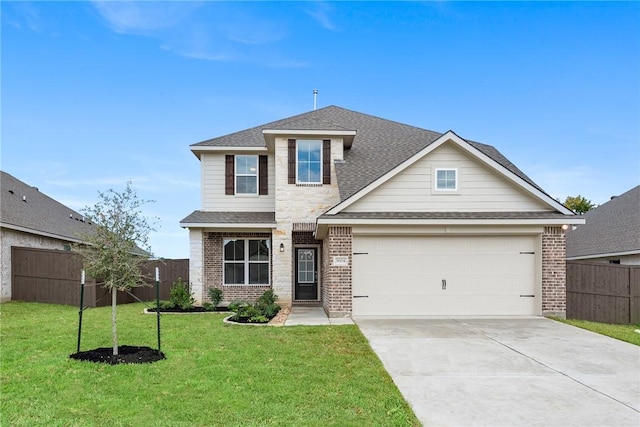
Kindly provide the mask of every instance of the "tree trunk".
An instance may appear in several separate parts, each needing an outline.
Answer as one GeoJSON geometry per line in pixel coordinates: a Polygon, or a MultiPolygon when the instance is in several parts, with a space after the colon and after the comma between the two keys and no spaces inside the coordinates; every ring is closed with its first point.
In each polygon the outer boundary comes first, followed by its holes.
{"type": "Polygon", "coordinates": [[[113,355],[118,355],[118,350],[117,327],[116,318],[117,296],[117,289],[114,287],[111,288],[112,296],[112,326],[113,348],[113,355]]]}

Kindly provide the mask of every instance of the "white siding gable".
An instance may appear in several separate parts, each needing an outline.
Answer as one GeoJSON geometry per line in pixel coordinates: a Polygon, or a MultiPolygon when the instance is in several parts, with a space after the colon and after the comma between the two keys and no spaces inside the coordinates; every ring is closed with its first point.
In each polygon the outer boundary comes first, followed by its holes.
{"type": "Polygon", "coordinates": [[[504,177],[450,142],[446,142],[346,208],[345,212],[453,212],[542,211],[554,210],[524,190],[507,181],[504,177]],[[443,192],[435,191],[434,181],[436,168],[458,169],[458,192],[443,192]]]}
{"type": "MultiPolygon", "coordinates": [[[[275,208],[275,162],[273,154],[268,154],[268,195],[225,195],[225,154],[211,153],[201,153],[201,187],[202,211],[216,211],[227,212],[242,211],[265,212],[273,212],[275,208]]],[[[254,153],[246,152],[242,152],[243,155],[248,154],[264,155],[264,152],[254,153]]]]}

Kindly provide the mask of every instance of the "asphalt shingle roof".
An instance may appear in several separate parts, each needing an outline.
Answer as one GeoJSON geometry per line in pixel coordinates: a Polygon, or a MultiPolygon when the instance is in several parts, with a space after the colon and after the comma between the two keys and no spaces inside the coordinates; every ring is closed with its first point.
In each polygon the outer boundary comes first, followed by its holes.
{"type": "Polygon", "coordinates": [[[567,258],[626,252],[635,252],[640,253],[640,185],[636,187],[588,212],[583,215],[586,220],[586,224],[578,227],[567,234],[567,258]]]}
{"type": "MultiPolygon", "coordinates": [[[[440,137],[442,133],[432,131],[334,106],[320,109],[283,119],[231,134],[193,144],[193,148],[210,146],[229,147],[265,147],[265,142],[262,129],[321,130],[348,130],[357,132],[351,149],[345,150],[344,163],[335,164],[341,201],[345,200],[402,163],[426,147],[440,137]]],[[[542,192],[543,190],[492,146],[472,141],[466,142],[542,192]]]]}
{"type": "Polygon", "coordinates": [[[30,186],[5,172],[0,172],[0,221],[2,225],[10,228],[15,227],[31,231],[35,234],[40,234],[44,233],[56,236],[63,240],[78,241],[82,235],[93,232],[94,226],[87,221],[83,221],[83,216],[79,213],[62,204],[41,192],[37,188],[30,186]]]}
{"type": "Polygon", "coordinates": [[[180,223],[185,225],[192,224],[215,223],[242,224],[275,224],[275,212],[212,212],[196,210],[182,220],[180,223]]]}
{"type": "Polygon", "coordinates": [[[343,212],[333,215],[324,215],[319,218],[332,219],[439,219],[490,219],[498,219],[502,220],[509,219],[561,219],[567,217],[559,212],[542,212],[538,211],[530,212],[517,212],[343,212]]]}

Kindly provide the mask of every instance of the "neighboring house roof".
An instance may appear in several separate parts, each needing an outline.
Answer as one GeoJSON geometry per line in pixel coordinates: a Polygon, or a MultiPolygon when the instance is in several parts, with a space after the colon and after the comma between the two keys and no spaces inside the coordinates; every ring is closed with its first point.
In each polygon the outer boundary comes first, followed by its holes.
{"type": "Polygon", "coordinates": [[[583,259],[640,253],[640,185],[588,212],[583,215],[586,220],[586,224],[578,227],[567,234],[567,259],[583,259]]]}
{"type": "MultiPolygon", "coordinates": [[[[343,163],[336,163],[336,172],[338,180],[341,202],[350,197],[374,181],[398,166],[439,138],[444,134],[334,106],[323,108],[258,126],[242,131],[204,141],[191,145],[193,151],[200,147],[261,148],[266,146],[263,130],[272,129],[300,130],[357,131],[351,148],[345,151],[343,163]]],[[[544,191],[492,146],[472,141],[465,140],[472,146],[539,190],[544,191]]]]}
{"type": "Polygon", "coordinates": [[[76,242],[80,241],[80,236],[93,231],[95,227],[89,222],[84,220],[82,215],[41,192],[35,187],[30,186],[5,172],[0,172],[0,223],[2,227],[63,240],[76,242]]]}

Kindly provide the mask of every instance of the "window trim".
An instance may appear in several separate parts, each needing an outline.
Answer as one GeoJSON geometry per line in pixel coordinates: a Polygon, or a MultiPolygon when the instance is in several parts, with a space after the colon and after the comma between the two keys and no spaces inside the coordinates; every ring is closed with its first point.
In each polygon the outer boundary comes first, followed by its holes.
{"type": "Polygon", "coordinates": [[[443,194],[454,194],[459,192],[460,186],[460,182],[459,184],[460,178],[459,169],[456,167],[435,167],[433,174],[433,185],[432,187],[435,192],[443,194]],[[455,186],[453,189],[445,188],[438,188],[438,171],[452,171],[455,173],[454,180],[455,186]]]}
{"type": "Polygon", "coordinates": [[[258,155],[247,155],[244,154],[240,155],[234,155],[234,194],[237,196],[255,196],[259,194],[259,190],[260,182],[259,178],[260,166],[260,160],[258,155]],[[237,162],[240,157],[251,157],[255,159],[256,170],[255,173],[239,173],[238,166],[237,162]],[[255,192],[238,192],[238,177],[255,177],[255,192]]]}
{"type": "Polygon", "coordinates": [[[254,238],[232,237],[224,237],[222,243],[222,285],[225,286],[261,286],[259,287],[271,286],[271,263],[272,249],[271,238],[254,238]],[[267,241],[268,254],[267,255],[267,260],[255,261],[251,261],[249,258],[250,241],[267,241]],[[241,262],[244,266],[244,283],[226,283],[225,273],[227,264],[240,264],[241,262]],[[231,241],[243,241],[244,257],[243,261],[227,260],[225,258],[225,245],[231,241]],[[252,264],[266,264],[268,269],[267,273],[268,283],[249,283],[250,265],[252,264]]]}
{"type": "Polygon", "coordinates": [[[295,147],[295,166],[296,176],[295,181],[297,185],[322,185],[323,183],[324,150],[323,148],[324,146],[323,140],[309,139],[297,139],[295,147]],[[320,158],[318,162],[320,170],[319,171],[319,176],[318,181],[301,181],[298,174],[299,168],[299,154],[300,142],[313,142],[319,144],[320,158]]]}

